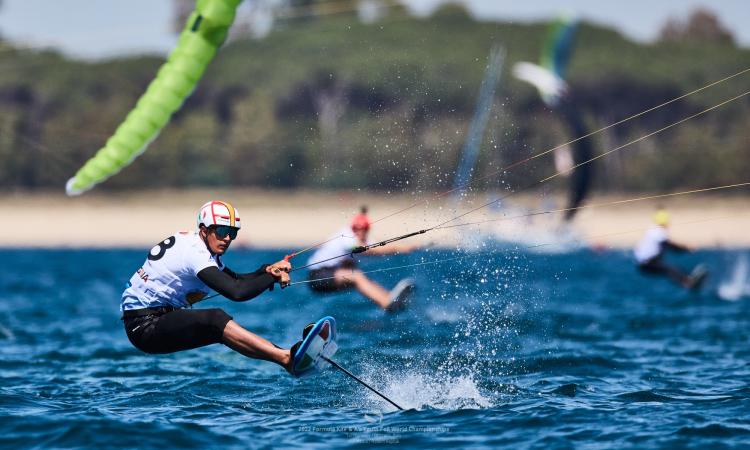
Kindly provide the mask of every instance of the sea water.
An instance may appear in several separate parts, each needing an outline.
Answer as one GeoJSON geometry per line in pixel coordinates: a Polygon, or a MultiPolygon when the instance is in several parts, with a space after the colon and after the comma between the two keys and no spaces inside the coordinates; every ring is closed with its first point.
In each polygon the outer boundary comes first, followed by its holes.
{"type": "MultiPolygon", "coordinates": [[[[300,338],[303,326],[327,314],[337,318],[340,348],[335,360],[408,409],[399,411],[342,374],[329,368],[312,379],[294,380],[272,363],[250,360],[220,345],[169,355],[144,355],[129,344],[120,321],[119,298],[126,281],[144,260],[146,250],[3,250],[0,282],[0,447],[5,448],[380,448],[398,445],[410,448],[738,448],[750,446],[750,298],[724,302],[715,292],[740,252],[705,251],[671,259],[686,269],[704,261],[713,273],[701,293],[686,292],[666,280],[639,275],[626,251],[538,254],[503,248],[486,248],[476,254],[434,249],[401,256],[364,259],[361,268],[371,270],[467,256],[459,260],[372,273],[373,278],[390,288],[402,277],[415,277],[418,287],[407,311],[388,316],[354,292],[318,297],[303,284],[273,291],[248,302],[235,303],[217,296],[194,307],[222,307],[243,326],[286,348],[300,338]]],[[[231,250],[225,261],[237,271],[252,271],[262,263],[280,259],[287,251],[231,250]]],[[[305,274],[295,271],[292,278],[303,281],[305,274]]]]}

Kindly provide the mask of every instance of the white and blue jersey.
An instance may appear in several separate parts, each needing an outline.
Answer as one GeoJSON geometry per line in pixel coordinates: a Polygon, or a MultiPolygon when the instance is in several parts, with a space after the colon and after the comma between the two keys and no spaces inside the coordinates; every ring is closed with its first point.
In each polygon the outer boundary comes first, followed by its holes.
{"type": "Polygon", "coordinates": [[[316,270],[326,268],[335,268],[341,265],[346,259],[346,257],[337,257],[351,252],[361,244],[357,238],[353,236],[351,228],[347,227],[340,230],[338,234],[318,248],[309,259],[307,264],[310,264],[309,270],[316,270]]]}
{"type": "Polygon", "coordinates": [[[130,279],[122,296],[121,311],[169,306],[180,308],[188,307],[208,294],[209,288],[196,276],[200,271],[209,267],[216,267],[222,271],[224,266],[218,257],[211,254],[197,232],[180,231],[176,233],[158,244],[151,249],[144,264],[130,279]]]}
{"type": "Polygon", "coordinates": [[[637,245],[634,250],[634,255],[638,263],[641,264],[645,263],[661,255],[663,251],[663,244],[668,241],[668,237],[667,230],[661,226],[654,226],[648,230],[644,236],[637,245]]]}

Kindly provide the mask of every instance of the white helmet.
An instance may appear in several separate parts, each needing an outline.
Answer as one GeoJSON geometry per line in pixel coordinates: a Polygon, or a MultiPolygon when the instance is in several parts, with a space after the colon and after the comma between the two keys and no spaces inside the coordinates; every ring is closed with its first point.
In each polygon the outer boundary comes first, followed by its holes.
{"type": "Polygon", "coordinates": [[[221,225],[234,227],[240,230],[241,226],[239,212],[230,203],[219,201],[209,201],[200,208],[197,219],[197,226],[199,230],[201,225],[208,227],[212,225],[221,225]]]}

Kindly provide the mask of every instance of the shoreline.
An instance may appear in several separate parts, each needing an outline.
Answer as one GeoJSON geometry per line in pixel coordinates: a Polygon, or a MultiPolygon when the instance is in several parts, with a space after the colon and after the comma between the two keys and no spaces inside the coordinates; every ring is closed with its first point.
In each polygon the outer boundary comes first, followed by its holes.
{"type": "MultiPolygon", "coordinates": [[[[246,189],[189,189],[185,190],[150,190],[114,193],[91,192],[78,197],[68,197],[59,192],[5,192],[0,198],[0,208],[15,217],[35,217],[27,228],[29,233],[0,233],[0,248],[46,248],[50,249],[115,248],[149,249],[155,242],[180,230],[194,230],[196,210],[208,199],[221,199],[232,202],[241,212],[243,227],[234,246],[263,249],[302,248],[324,241],[346,226],[362,204],[367,204],[374,223],[370,239],[375,241],[430,227],[478,207],[497,197],[491,193],[474,193],[454,204],[451,199],[434,199],[434,193],[404,194],[340,191],[325,192],[246,189]],[[399,214],[388,216],[425,199],[431,199],[399,214]]],[[[565,207],[564,197],[523,194],[508,199],[504,208],[483,208],[450,223],[454,225],[486,221],[480,224],[436,230],[414,238],[415,243],[433,243],[436,247],[476,246],[485,238],[499,238],[522,244],[559,240],[562,235],[574,236],[597,248],[631,248],[650,225],[651,217],[657,205],[664,204],[672,216],[671,236],[677,241],[700,248],[750,248],[750,197],[738,195],[693,195],[597,207],[590,206],[630,198],[624,195],[593,196],[566,229],[561,228],[561,214],[545,212],[565,207]],[[536,216],[526,216],[531,212],[546,211],[536,216]]]]}

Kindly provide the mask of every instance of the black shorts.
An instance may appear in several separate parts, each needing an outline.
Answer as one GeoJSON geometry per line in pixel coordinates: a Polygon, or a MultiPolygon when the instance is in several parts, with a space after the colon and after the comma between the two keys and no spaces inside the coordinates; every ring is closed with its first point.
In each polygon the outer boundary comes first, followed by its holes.
{"type": "Polygon", "coordinates": [[[350,289],[351,285],[348,283],[337,284],[334,279],[334,273],[339,269],[344,269],[355,270],[357,267],[356,262],[352,259],[346,257],[339,265],[331,267],[326,267],[310,270],[308,276],[308,280],[320,280],[309,283],[311,290],[318,293],[328,293],[342,291],[350,289]]]}
{"type": "Polygon", "coordinates": [[[346,289],[348,287],[337,285],[334,279],[334,274],[338,267],[326,267],[324,268],[316,269],[309,271],[308,280],[318,280],[308,283],[312,291],[319,293],[326,293],[335,292],[346,289]]]}
{"type": "Polygon", "coordinates": [[[643,262],[639,263],[638,268],[643,272],[655,274],[665,273],[667,272],[666,267],[662,261],[660,257],[656,257],[643,262]]]}
{"type": "Polygon", "coordinates": [[[169,353],[196,348],[221,342],[225,325],[233,318],[221,309],[181,309],[160,308],[153,310],[138,310],[124,312],[124,322],[127,335],[131,343],[140,350],[147,353],[158,354],[169,353]],[[144,312],[148,314],[138,315],[144,312]]]}

